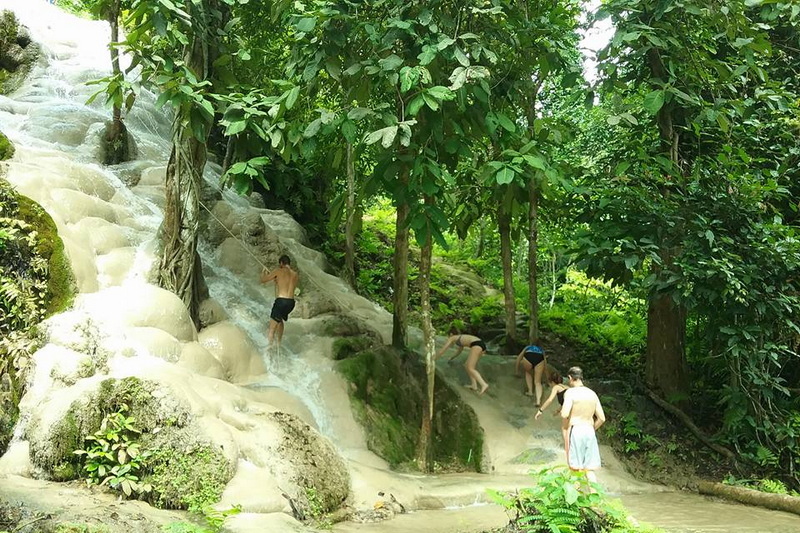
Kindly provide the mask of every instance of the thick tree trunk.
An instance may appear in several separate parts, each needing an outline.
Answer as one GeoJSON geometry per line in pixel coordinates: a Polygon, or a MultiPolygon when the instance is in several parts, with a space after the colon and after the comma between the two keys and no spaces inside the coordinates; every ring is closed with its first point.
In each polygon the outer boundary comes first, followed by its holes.
{"type": "MultiPolygon", "coordinates": [[[[172,129],[172,149],[166,171],[166,198],[162,231],[163,248],[159,269],[158,285],[177,294],[188,308],[191,318],[199,329],[199,304],[205,287],[197,248],[199,229],[199,190],[207,155],[206,143],[197,140],[191,129],[189,116],[179,111],[174,119],[172,129]]],[[[184,58],[187,66],[199,80],[209,77],[210,48],[216,37],[212,35],[214,24],[197,24],[210,34],[195,34],[186,50],[184,58]]]]}
{"type": "Polygon", "coordinates": [[[528,340],[530,344],[538,343],[539,337],[538,308],[539,310],[538,299],[538,212],[539,192],[534,180],[531,180],[529,184],[529,204],[528,221],[529,225],[528,246],[528,263],[529,271],[528,275],[529,291],[529,306],[528,304],[529,317],[528,340]]]}
{"type": "MultiPolygon", "coordinates": [[[[392,345],[397,348],[405,348],[407,343],[408,311],[408,262],[409,240],[408,218],[410,207],[406,202],[402,202],[397,208],[395,238],[395,245],[393,265],[393,320],[392,345]]],[[[404,167],[401,182],[407,185],[409,176],[409,169],[404,167]]]]}
{"type": "Polygon", "coordinates": [[[435,364],[434,358],[435,352],[435,340],[431,317],[430,286],[430,278],[432,247],[432,239],[430,233],[421,249],[420,270],[420,288],[422,323],[425,352],[427,383],[427,401],[423,409],[421,427],[417,448],[417,462],[420,470],[427,472],[433,472],[432,421],[434,410],[435,364]]]}
{"type": "Polygon", "coordinates": [[[347,197],[346,202],[345,243],[345,279],[352,288],[356,288],[355,265],[355,216],[356,212],[355,199],[356,195],[355,172],[355,163],[353,155],[353,145],[349,141],[346,146],[347,197]]]}
{"type": "Polygon", "coordinates": [[[684,399],[688,388],[687,377],[688,373],[685,358],[686,312],[682,306],[675,304],[670,294],[652,296],[648,305],[647,344],[645,370],[647,384],[669,400],[675,398],[684,399]]]}
{"type": "Polygon", "coordinates": [[[516,340],[516,304],[514,295],[512,261],[512,252],[510,216],[501,205],[498,209],[498,226],[500,235],[501,247],[501,261],[503,273],[503,287],[505,307],[505,320],[506,342],[505,347],[506,353],[512,353],[516,352],[517,345],[516,340]]]}
{"type": "Polygon", "coordinates": [[[194,322],[199,326],[199,306],[203,282],[197,251],[199,220],[199,189],[206,160],[206,145],[197,141],[189,129],[180,125],[185,119],[179,114],[174,121],[173,130],[173,146],[167,167],[165,215],[162,227],[163,249],[159,269],[159,286],[176,293],[187,307],[194,322]]]}

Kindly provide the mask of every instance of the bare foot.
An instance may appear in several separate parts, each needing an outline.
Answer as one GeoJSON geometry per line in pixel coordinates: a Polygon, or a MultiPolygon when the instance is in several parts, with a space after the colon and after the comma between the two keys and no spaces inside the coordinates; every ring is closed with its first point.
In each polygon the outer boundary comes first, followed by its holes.
{"type": "Polygon", "coordinates": [[[464,387],[471,390],[476,391],[478,390],[477,386],[468,385],[464,385],[464,387]]]}
{"type": "Polygon", "coordinates": [[[479,395],[483,395],[489,387],[489,385],[487,384],[480,389],[479,394],[479,395]]]}
{"type": "Polygon", "coordinates": [[[524,392],[525,396],[530,397],[534,396],[535,395],[531,392],[524,392]]]}

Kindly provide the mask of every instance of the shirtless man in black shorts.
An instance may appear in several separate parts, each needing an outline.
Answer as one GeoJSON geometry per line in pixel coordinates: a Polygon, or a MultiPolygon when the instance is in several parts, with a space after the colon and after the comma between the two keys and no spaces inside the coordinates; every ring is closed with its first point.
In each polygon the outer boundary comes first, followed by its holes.
{"type": "Polygon", "coordinates": [[[268,334],[269,345],[272,346],[274,338],[276,341],[276,346],[279,351],[284,329],[284,324],[289,314],[295,307],[294,294],[300,275],[290,267],[290,258],[286,255],[282,255],[279,259],[279,267],[271,272],[262,271],[261,282],[266,283],[274,280],[276,298],[271,313],[268,334]]]}

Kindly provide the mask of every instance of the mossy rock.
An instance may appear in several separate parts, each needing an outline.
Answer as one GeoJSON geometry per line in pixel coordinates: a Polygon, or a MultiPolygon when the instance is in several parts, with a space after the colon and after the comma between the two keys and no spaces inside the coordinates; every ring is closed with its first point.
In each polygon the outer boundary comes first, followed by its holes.
{"type": "MultiPolygon", "coordinates": [[[[417,354],[386,347],[380,347],[363,351],[339,362],[337,368],[351,384],[351,397],[355,415],[365,428],[369,448],[388,462],[394,468],[413,468],[425,399],[425,369],[417,354]]],[[[483,459],[483,431],[474,412],[443,379],[437,379],[435,387],[435,410],[432,430],[434,466],[441,471],[481,471],[483,459]]]]}
{"type": "Polygon", "coordinates": [[[234,465],[230,464],[221,451],[208,442],[198,437],[197,433],[189,428],[174,428],[157,433],[143,436],[142,448],[151,451],[152,455],[147,460],[147,473],[143,477],[142,482],[151,484],[154,490],[146,498],[157,507],[171,509],[186,509],[198,511],[219,501],[226,485],[234,475],[234,465]]]}
{"type": "Polygon", "coordinates": [[[12,142],[8,139],[6,135],[0,132],[0,161],[9,159],[13,156],[15,152],[15,148],[12,142]]]}
{"type": "Polygon", "coordinates": [[[3,10],[0,14],[0,94],[7,94],[19,88],[31,70],[40,55],[40,47],[31,41],[30,35],[27,29],[19,23],[14,13],[8,10],[3,10]]]}
{"type": "Polygon", "coordinates": [[[350,337],[339,338],[334,341],[332,349],[332,356],[334,360],[340,360],[345,359],[358,353],[374,347],[376,345],[376,341],[370,337],[358,336],[350,337]]]}
{"type": "Polygon", "coordinates": [[[75,278],[65,251],[63,241],[59,236],[56,225],[51,216],[37,203],[25,196],[19,194],[19,209],[17,217],[32,225],[38,236],[37,243],[37,252],[48,261],[48,275],[45,317],[64,311],[72,305],[77,289],[75,278]]]}

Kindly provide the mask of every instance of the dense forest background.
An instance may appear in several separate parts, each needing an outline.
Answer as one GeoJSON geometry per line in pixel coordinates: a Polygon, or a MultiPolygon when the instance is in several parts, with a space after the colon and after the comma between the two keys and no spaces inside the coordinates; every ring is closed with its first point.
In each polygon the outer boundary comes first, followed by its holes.
{"type": "Polygon", "coordinates": [[[112,23],[112,75],[101,81],[99,94],[113,109],[109,145],[124,146],[124,116],[144,88],[160,93],[158,103],[174,111],[173,150],[168,169],[166,230],[160,284],[179,293],[195,315],[202,281],[197,259],[197,219],[202,206],[199,175],[209,155],[223,166],[225,183],[243,194],[260,191],[268,207],[284,209],[301,221],[341,275],[359,291],[394,311],[393,345],[405,346],[409,323],[423,327],[428,375],[432,375],[433,335],[452,326],[483,336],[497,329],[501,352],[511,354],[546,331],[575,342],[602,373],[624,375],[693,417],[714,440],[761,473],[799,489],[800,439],[799,284],[800,245],[796,235],[800,162],[800,3],[769,0],[608,0],[592,13],[578,0],[353,1],[139,0],[58,0],[60,5],[112,23]],[[614,35],[598,56],[597,80],[586,80],[579,43],[582,26],[610,18],[614,35]],[[445,264],[460,264],[497,289],[497,296],[468,294],[445,264]],[[130,70],[119,63],[120,48],[134,61],[130,70]]]}

